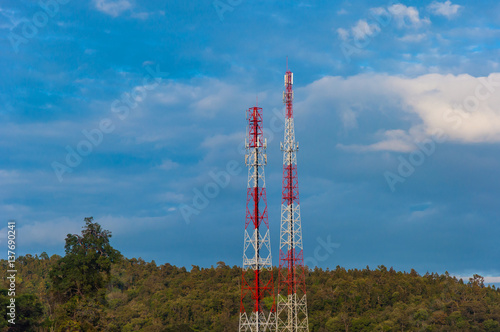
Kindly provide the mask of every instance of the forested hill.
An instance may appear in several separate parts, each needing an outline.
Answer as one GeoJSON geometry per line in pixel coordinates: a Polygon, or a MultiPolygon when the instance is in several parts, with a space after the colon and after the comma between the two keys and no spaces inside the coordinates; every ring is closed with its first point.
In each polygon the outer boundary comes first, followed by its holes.
{"type": "MultiPolygon", "coordinates": [[[[66,238],[66,253],[64,257],[47,255],[18,257],[16,264],[18,273],[16,294],[17,314],[15,328],[9,327],[4,313],[0,321],[0,331],[237,331],[240,294],[241,269],[219,262],[216,267],[206,268],[192,267],[190,271],[167,264],[158,266],[153,262],[148,263],[140,259],[126,259],[101,239],[111,236],[90,222],[86,225],[94,228],[81,236],[75,235],[66,238]],[[97,246],[93,247],[92,241],[96,241],[97,246]]],[[[428,274],[420,277],[414,270],[407,274],[381,266],[376,269],[348,270],[338,267],[333,271],[319,269],[309,270],[306,277],[307,284],[310,331],[500,331],[500,291],[494,288],[485,287],[479,275],[465,284],[448,275],[428,274]]],[[[1,309],[5,312],[8,301],[6,275],[3,274],[3,288],[0,292],[1,309]]],[[[1,260],[1,269],[7,271],[7,261],[1,260]]]]}
{"type": "MultiPolygon", "coordinates": [[[[199,268],[195,265],[190,271],[167,264],[158,266],[153,262],[147,263],[140,259],[123,259],[112,267],[111,279],[103,290],[106,299],[75,297],[62,304],[53,293],[49,271],[61,257],[54,255],[50,259],[44,255],[40,257],[27,255],[18,259],[19,291],[18,302],[29,318],[17,318],[32,326],[54,326],[60,329],[88,330],[92,326],[107,331],[237,331],[238,324],[240,268],[226,266],[221,261],[216,268],[199,268]]],[[[448,276],[435,274],[420,276],[416,273],[395,272],[382,266],[375,270],[348,270],[338,267],[334,271],[312,270],[307,277],[309,314],[311,331],[394,331],[423,330],[430,331],[475,330],[500,331],[500,291],[483,286],[480,278],[469,284],[464,284],[448,276]]],[[[0,296],[1,308],[5,310],[8,299],[4,290],[0,296]]],[[[2,261],[2,269],[6,270],[6,261],[2,261]]],[[[3,319],[0,326],[5,327],[7,322],[3,319]]]]}

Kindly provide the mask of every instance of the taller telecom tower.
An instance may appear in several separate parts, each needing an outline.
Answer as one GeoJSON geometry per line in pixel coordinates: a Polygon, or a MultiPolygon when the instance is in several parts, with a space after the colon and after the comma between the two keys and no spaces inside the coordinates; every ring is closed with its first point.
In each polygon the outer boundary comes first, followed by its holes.
{"type": "Polygon", "coordinates": [[[284,142],[280,144],[283,152],[283,170],[281,218],[278,287],[276,321],[277,331],[309,331],[306,296],[304,262],[299,197],[296,153],[298,149],[298,144],[295,139],[293,112],[293,74],[288,67],[284,77],[285,89],[283,93],[283,101],[286,106],[285,113],[285,121],[284,142]]]}
{"type": "Polygon", "coordinates": [[[253,107],[248,109],[247,114],[248,125],[247,138],[245,144],[247,151],[245,162],[248,167],[248,179],[246,213],[241,291],[239,330],[252,332],[276,330],[276,316],[270,239],[269,230],[264,167],[267,163],[266,147],[268,142],[263,138],[262,113],[262,108],[253,107]]]}

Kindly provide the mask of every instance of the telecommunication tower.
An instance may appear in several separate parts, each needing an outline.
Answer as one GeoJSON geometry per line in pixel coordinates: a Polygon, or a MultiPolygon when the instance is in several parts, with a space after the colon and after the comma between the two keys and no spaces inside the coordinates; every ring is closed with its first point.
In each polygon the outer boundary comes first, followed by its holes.
{"type": "Polygon", "coordinates": [[[280,147],[283,152],[283,170],[281,216],[279,264],[276,321],[277,331],[309,331],[308,322],[303,251],[302,233],[300,211],[296,153],[299,147],[295,139],[293,111],[293,73],[288,68],[284,77],[285,89],[283,93],[283,101],[285,105],[285,117],[284,140],[280,147]]]}
{"type": "Polygon", "coordinates": [[[247,152],[245,162],[248,168],[248,178],[245,228],[244,237],[243,266],[241,288],[239,331],[248,331],[252,332],[265,331],[275,331],[277,326],[271,251],[266,192],[264,167],[267,163],[267,156],[266,152],[267,140],[263,138],[262,108],[256,106],[248,109],[246,113],[248,122],[247,138],[245,144],[247,152]]]}

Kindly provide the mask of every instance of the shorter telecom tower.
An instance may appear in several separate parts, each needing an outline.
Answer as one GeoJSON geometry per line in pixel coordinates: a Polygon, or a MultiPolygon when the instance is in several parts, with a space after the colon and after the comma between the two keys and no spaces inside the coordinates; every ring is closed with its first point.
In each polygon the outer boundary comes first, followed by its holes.
{"type": "Polygon", "coordinates": [[[244,237],[243,266],[241,288],[239,331],[257,332],[262,331],[276,331],[276,318],[270,237],[269,230],[264,167],[267,163],[266,147],[268,142],[263,138],[262,115],[262,108],[253,107],[247,110],[248,127],[245,145],[247,150],[245,162],[248,167],[248,178],[246,212],[246,217],[244,237]]]}

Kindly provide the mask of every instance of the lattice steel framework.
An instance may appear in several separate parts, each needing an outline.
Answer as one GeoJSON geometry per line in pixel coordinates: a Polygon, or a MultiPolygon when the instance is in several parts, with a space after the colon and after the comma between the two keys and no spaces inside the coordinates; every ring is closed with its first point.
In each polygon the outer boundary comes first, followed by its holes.
{"type": "Polygon", "coordinates": [[[263,138],[262,115],[262,108],[253,107],[247,110],[248,127],[245,145],[247,150],[245,162],[248,167],[248,179],[245,229],[244,236],[243,267],[242,275],[240,308],[239,331],[276,331],[276,312],[274,292],[274,282],[272,268],[271,248],[269,230],[267,205],[264,167],[267,163],[266,147],[268,142],[263,138]]]}
{"type": "Polygon", "coordinates": [[[278,331],[309,331],[306,295],[302,236],[297,169],[297,158],[298,144],[295,139],[293,112],[293,73],[287,69],[285,76],[285,90],[283,94],[283,101],[286,107],[285,112],[285,123],[284,142],[280,144],[283,152],[283,171],[281,217],[279,265],[276,322],[278,331]]]}

